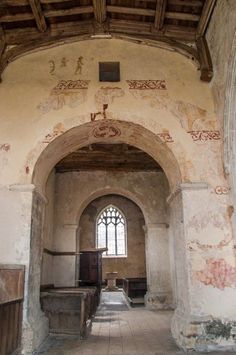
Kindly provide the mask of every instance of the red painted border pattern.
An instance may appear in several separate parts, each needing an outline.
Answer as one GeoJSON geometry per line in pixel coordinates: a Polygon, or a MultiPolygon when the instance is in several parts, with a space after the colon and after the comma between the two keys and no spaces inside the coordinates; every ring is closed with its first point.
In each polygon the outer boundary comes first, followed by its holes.
{"type": "Polygon", "coordinates": [[[56,87],[55,86],[52,90],[52,93],[59,93],[70,90],[87,89],[90,81],[88,80],[60,80],[56,87]]]}
{"type": "Polygon", "coordinates": [[[138,90],[167,90],[166,84],[165,80],[126,80],[127,84],[128,83],[130,91],[131,90],[133,89],[138,90]]]}
{"type": "Polygon", "coordinates": [[[215,141],[216,140],[221,140],[220,131],[216,130],[212,131],[208,131],[204,130],[202,131],[188,131],[187,133],[191,134],[193,141],[199,141],[203,142],[211,140],[215,141]]]}

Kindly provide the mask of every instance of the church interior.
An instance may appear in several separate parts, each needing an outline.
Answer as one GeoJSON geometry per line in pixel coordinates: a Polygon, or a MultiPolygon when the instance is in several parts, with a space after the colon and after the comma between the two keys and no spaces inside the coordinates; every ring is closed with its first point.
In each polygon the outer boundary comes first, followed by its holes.
{"type": "Polygon", "coordinates": [[[168,355],[192,353],[236,354],[236,41],[236,0],[0,0],[0,311],[0,355],[77,355],[168,355]]]}

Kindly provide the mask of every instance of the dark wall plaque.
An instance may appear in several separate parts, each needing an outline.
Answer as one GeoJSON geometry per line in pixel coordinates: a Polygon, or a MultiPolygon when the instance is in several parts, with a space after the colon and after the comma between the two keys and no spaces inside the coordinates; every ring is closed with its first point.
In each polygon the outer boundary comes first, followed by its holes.
{"type": "Polygon", "coordinates": [[[104,82],[119,82],[120,80],[120,63],[118,62],[99,62],[99,81],[104,82]]]}

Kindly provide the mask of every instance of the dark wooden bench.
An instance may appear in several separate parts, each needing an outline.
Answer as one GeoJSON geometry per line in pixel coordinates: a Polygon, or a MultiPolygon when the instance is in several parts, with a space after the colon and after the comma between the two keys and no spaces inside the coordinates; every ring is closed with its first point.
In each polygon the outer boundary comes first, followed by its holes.
{"type": "Polygon", "coordinates": [[[134,303],[136,303],[135,300],[139,299],[141,304],[142,303],[144,302],[142,301],[147,291],[147,285],[146,278],[123,278],[123,288],[131,304],[134,303]]]}

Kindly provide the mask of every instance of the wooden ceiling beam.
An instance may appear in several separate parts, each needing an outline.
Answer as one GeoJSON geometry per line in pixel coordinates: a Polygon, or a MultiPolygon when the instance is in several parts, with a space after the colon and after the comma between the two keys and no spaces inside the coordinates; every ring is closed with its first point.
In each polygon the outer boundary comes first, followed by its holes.
{"type": "Polygon", "coordinates": [[[27,6],[29,4],[28,0],[1,0],[1,4],[0,5],[4,7],[9,6],[27,6]]]}
{"type": "Polygon", "coordinates": [[[54,10],[50,10],[44,11],[44,16],[47,18],[54,17],[58,17],[76,15],[85,14],[89,13],[93,13],[93,6],[78,6],[76,7],[75,7],[67,9],[54,10]]]}
{"type": "Polygon", "coordinates": [[[38,29],[41,32],[45,32],[47,28],[47,26],[43,12],[41,7],[40,0],[29,0],[29,3],[31,7],[38,29]]]}
{"type": "MultiPolygon", "coordinates": [[[[91,6],[81,6],[79,7],[74,7],[69,9],[51,10],[44,11],[44,16],[45,18],[66,16],[83,14],[88,13],[93,13],[93,7],[91,6]]],[[[0,20],[0,23],[9,22],[17,22],[21,21],[34,20],[35,18],[33,14],[34,13],[16,13],[18,14],[3,15],[0,20]]]]}
{"type": "Polygon", "coordinates": [[[134,34],[136,33],[149,34],[150,36],[151,32],[151,24],[147,23],[141,23],[138,21],[132,21],[115,19],[111,19],[109,22],[109,29],[111,32],[113,31],[125,33],[132,33],[134,34]]]}
{"type": "Polygon", "coordinates": [[[70,37],[79,35],[88,34],[88,35],[94,33],[92,21],[79,21],[77,22],[69,22],[57,23],[51,24],[50,29],[50,35],[54,37],[59,37],[63,36],[64,37],[70,37]]]}
{"type": "Polygon", "coordinates": [[[168,4],[170,5],[181,6],[200,7],[204,6],[203,5],[203,2],[199,0],[168,0],[168,4]]]}
{"type": "Polygon", "coordinates": [[[106,21],[106,0],[93,0],[94,14],[94,16],[97,22],[101,24],[106,21]]]}
{"type": "Polygon", "coordinates": [[[2,58],[6,48],[6,46],[5,35],[2,27],[0,24],[0,82],[2,81],[1,78],[1,74],[3,70],[2,65],[2,58]]]}
{"type": "Polygon", "coordinates": [[[197,40],[197,47],[199,56],[201,75],[201,80],[206,82],[210,82],[213,76],[213,66],[209,49],[205,37],[198,37],[197,40]]]}
{"type": "MultiPolygon", "coordinates": [[[[29,41],[45,38],[51,36],[59,36],[61,33],[64,36],[76,35],[84,33],[93,33],[93,25],[91,21],[79,21],[77,22],[71,22],[55,23],[50,25],[50,29],[44,35],[38,32],[36,28],[18,29],[5,30],[6,42],[11,45],[21,44],[25,42],[25,37],[29,41]]],[[[151,28],[151,24],[147,23],[141,23],[137,21],[129,21],[113,19],[109,21],[109,25],[108,29],[112,32],[128,33],[133,34],[137,34],[150,35],[155,39],[158,35],[158,39],[167,37],[173,39],[191,41],[192,43],[195,39],[195,33],[194,29],[190,29],[186,27],[179,28],[178,26],[165,25],[163,29],[163,33],[152,33],[151,28]]]]}
{"type": "Polygon", "coordinates": [[[18,14],[2,15],[0,18],[0,23],[17,22],[33,20],[35,19],[33,13],[16,13],[18,14]]]}
{"type": "Polygon", "coordinates": [[[174,38],[179,40],[186,41],[195,42],[196,38],[196,30],[193,28],[181,26],[168,25],[164,25],[163,30],[163,34],[168,37],[174,38]]]}
{"type": "Polygon", "coordinates": [[[208,24],[212,13],[215,5],[216,4],[216,0],[206,0],[204,4],[204,5],[200,19],[198,25],[197,32],[197,36],[201,37],[201,36],[205,35],[208,24]]]}
{"type": "Polygon", "coordinates": [[[10,45],[20,45],[24,43],[29,43],[29,42],[36,41],[36,47],[37,45],[37,41],[45,40],[46,41],[52,38],[52,41],[56,37],[61,37],[63,38],[73,36],[77,36],[77,35],[93,33],[93,27],[91,21],[80,21],[76,22],[71,22],[55,23],[50,25],[50,29],[48,28],[46,32],[40,33],[36,28],[18,29],[5,30],[6,42],[10,45]],[[25,41],[26,37],[28,42],[25,41]]]}
{"type": "Polygon", "coordinates": [[[158,30],[158,31],[162,29],[164,22],[165,12],[166,10],[167,0],[157,0],[156,4],[156,8],[154,24],[154,28],[158,30]]]}
{"type": "Polygon", "coordinates": [[[169,19],[184,20],[198,22],[200,18],[200,15],[191,14],[189,13],[173,12],[166,12],[165,15],[165,17],[169,19]]]}
{"type": "Polygon", "coordinates": [[[41,4],[47,4],[62,3],[71,2],[71,0],[41,0],[41,4]]]}
{"type": "Polygon", "coordinates": [[[25,39],[27,38],[27,42],[29,41],[33,41],[39,39],[43,37],[45,38],[47,36],[45,33],[43,34],[39,32],[36,28],[26,28],[28,29],[22,28],[16,28],[18,29],[5,30],[5,35],[8,45],[20,45],[26,41],[25,39]]]}
{"type": "Polygon", "coordinates": [[[154,12],[156,11],[151,9],[137,8],[125,7],[119,6],[115,6],[109,5],[107,6],[107,10],[108,12],[124,14],[137,15],[150,16],[154,17],[156,12],[154,12]]]}
{"type": "Polygon", "coordinates": [[[0,24],[0,58],[4,50],[6,45],[5,40],[5,35],[2,27],[0,24]]]}

